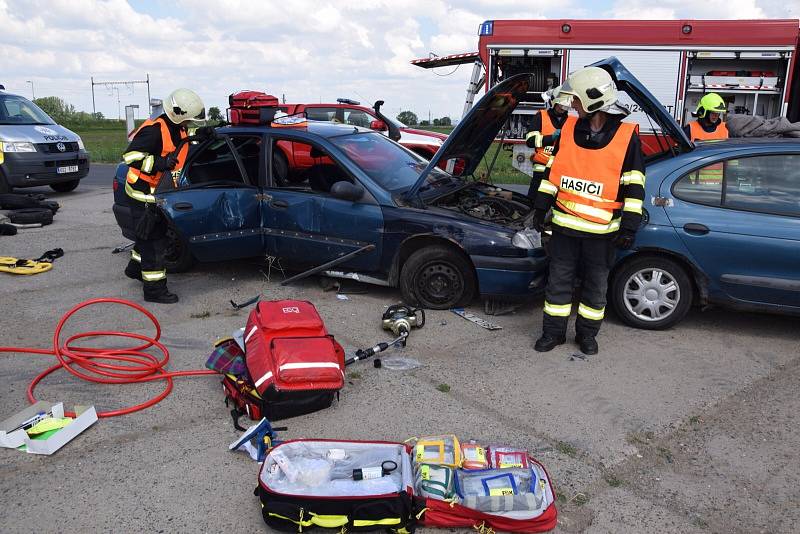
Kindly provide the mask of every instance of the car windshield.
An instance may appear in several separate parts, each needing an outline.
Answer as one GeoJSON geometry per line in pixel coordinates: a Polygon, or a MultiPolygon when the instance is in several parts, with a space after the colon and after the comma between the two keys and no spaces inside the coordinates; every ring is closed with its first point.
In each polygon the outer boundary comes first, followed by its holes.
{"type": "Polygon", "coordinates": [[[4,95],[0,94],[0,125],[24,125],[47,124],[55,124],[53,120],[37,106],[32,102],[22,97],[14,95],[4,95]]]}
{"type": "MultiPolygon", "coordinates": [[[[391,193],[398,193],[410,189],[417,181],[421,173],[429,165],[427,160],[390,140],[379,133],[367,132],[331,137],[330,141],[345,152],[370,178],[391,193]]],[[[419,189],[422,191],[455,182],[461,184],[460,180],[436,167],[426,178],[426,183],[419,189]]]]}

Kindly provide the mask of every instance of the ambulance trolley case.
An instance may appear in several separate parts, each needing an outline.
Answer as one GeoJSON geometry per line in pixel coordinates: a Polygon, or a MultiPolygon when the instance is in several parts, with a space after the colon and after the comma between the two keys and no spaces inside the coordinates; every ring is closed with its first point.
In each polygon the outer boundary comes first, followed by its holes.
{"type": "Polygon", "coordinates": [[[260,416],[273,421],[310,413],[329,407],[344,384],[344,351],[339,343],[327,331],[316,309],[310,302],[294,300],[260,301],[249,315],[244,335],[246,365],[256,391],[261,400],[260,416]]]}
{"type": "Polygon", "coordinates": [[[263,519],[270,528],[287,532],[303,532],[314,529],[334,529],[338,531],[386,531],[396,533],[412,532],[414,528],[413,507],[413,475],[408,446],[402,443],[322,440],[292,440],[277,445],[268,454],[259,473],[259,482],[255,493],[260,499],[263,519]]]}

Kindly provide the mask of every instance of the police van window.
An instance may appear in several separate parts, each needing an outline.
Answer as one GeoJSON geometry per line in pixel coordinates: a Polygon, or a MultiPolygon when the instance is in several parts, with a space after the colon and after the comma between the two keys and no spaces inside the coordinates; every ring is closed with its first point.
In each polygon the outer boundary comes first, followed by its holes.
{"type": "Polygon", "coordinates": [[[726,168],[724,206],[728,208],[787,216],[800,216],[800,154],[774,154],[730,160],[726,168]]]}
{"type": "Polygon", "coordinates": [[[322,148],[312,144],[276,138],[273,142],[272,186],[277,187],[312,193],[329,193],[333,184],[339,181],[353,182],[352,177],[333,159],[322,148]]]}
{"type": "Polygon", "coordinates": [[[726,166],[721,162],[719,162],[694,171],[682,177],[673,187],[673,193],[675,197],[688,202],[712,206],[721,206],[722,194],[722,182],[723,174],[726,166]]]}
{"type": "Polygon", "coordinates": [[[28,100],[18,96],[0,94],[0,125],[10,125],[14,124],[19,125],[50,124],[55,124],[40,108],[28,100]]]}
{"type": "Polygon", "coordinates": [[[311,107],[307,107],[305,111],[306,115],[309,120],[324,121],[333,121],[336,117],[337,108],[311,107]]]}
{"type": "Polygon", "coordinates": [[[262,140],[261,136],[230,136],[230,140],[244,167],[246,175],[242,174],[230,148],[224,138],[216,139],[205,145],[198,147],[196,155],[190,154],[188,167],[181,178],[180,186],[197,185],[207,183],[225,183],[245,185],[254,185],[258,183],[260,152],[262,140]]]}

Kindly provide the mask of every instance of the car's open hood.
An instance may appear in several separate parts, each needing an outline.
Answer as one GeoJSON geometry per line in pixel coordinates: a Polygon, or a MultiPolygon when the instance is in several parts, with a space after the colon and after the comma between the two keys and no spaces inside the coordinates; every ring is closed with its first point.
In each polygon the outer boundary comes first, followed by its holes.
{"type": "Polygon", "coordinates": [[[406,198],[414,198],[430,172],[442,162],[452,159],[460,159],[464,161],[464,169],[461,175],[467,176],[472,174],[495,138],[531,85],[529,74],[520,74],[503,81],[489,90],[459,123],[421,173],[415,185],[405,193],[406,198]]]}
{"type": "Polygon", "coordinates": [[[649,116],[660,126],[663,132],[673,138],[683,152],[693,149],[693,145],[675,119],[648,89],[615,57],[610,57],[590,65],[602,68],[608,72],[616,82],[618,90],[623,91],[649,116]]]}

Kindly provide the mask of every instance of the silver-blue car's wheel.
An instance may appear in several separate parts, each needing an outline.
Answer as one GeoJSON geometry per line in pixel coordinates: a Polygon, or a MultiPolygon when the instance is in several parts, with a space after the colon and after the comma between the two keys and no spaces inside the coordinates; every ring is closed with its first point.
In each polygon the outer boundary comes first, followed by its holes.
{"type": "Polygon", "coordinates": [[[422,248],[411,255],[401,268],[400,287],[405,302],[430,309],[446,309],[467,305],[473,298],[476,287],[472,269],[467,259],[455,251],[445,246],[434,245],[422,248]]]}
{"type": "Polygon", "coordinates": [[[693,289],[691,281],[686,271],[681,265],[669,258],[657,256],[644,256],[632,260],[625,264],[614,276],[611,285],[611,299],[616,311],[623,321],[632,326],[644,329],[665,329],[679,322],[689,310],[693,299],[693,289]]]}

